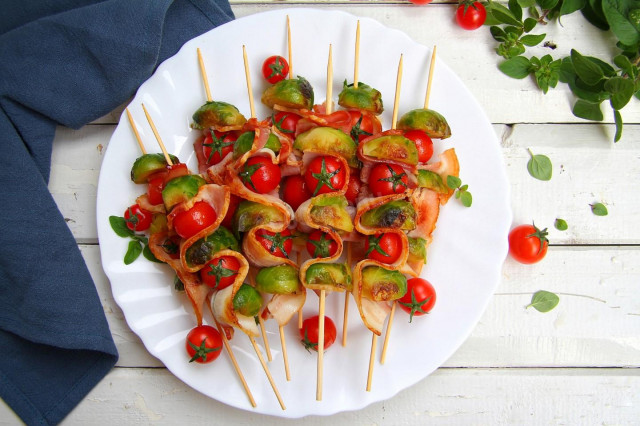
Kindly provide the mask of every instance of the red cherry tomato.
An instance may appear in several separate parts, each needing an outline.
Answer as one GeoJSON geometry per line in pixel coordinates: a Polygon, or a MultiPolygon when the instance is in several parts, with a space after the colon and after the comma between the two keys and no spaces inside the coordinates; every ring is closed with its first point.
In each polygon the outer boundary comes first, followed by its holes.
{"type": "Polygon", "coordinates": [[[220,163],[224,157],[233,151],[234,143],[237,138],[237,132],[230,132],[224,133],[216,131],[207,131],[203,144],[203,153],[207,165],[214,165],[220,163]]]}
{"type": "Polygon", "coordinates": [[[289,66],[285,58],[279,55],[275,55],[267,58],[264,62],[262,68],[262,72],[264,77],[269,83],[274,84],[286,78],[289,72],[289,66]]]}
{"type": "Polygon", "coordinates": [[[370,259],[376,260],[382,263],[391,264],[397,261],[401,254],[402,245],[400,235],[393,233],[379,233],[381,234],[369,235],[365,241],[365,249],[366,257],[370,259]]]}
{"type": "Polygon", "coordinates": [[[401,308],[406,312],[410,314],[410,323],[414,316],[421,316],[431,311],[436,301],[436,293],[434,288],[429,281],[421,278],[412,278],[407,281],[407,291],[404,296],[398,299],[398,302],[401,308]]]}
{"type": "Polygon", "coordinates": [[[548,246],[547,232],[546,228],[542,230],[538,229],[535,225],[520,225],[511,230],[508,237],[509,243],[509,254],[517,261],[526,264],[531,264],[540,261],[546,254],[548,246]]]}
{"type": "Polygon", "coordinates": [[[148,188],[147,193],[149,202],[153,205],[163,204],[162,191],[164,187],[165,182],[164,175],[160,175],[156,176],[152,176],[148,181],[148,188]]]}
{"type": "Polygon", "coordinates": [[[333,256],[337,251],[338,245],[334,239],[328,234],[319,230],[314,230],[309,236],[306,246],[307,250],[312,258],[324,258],[333,256]]]}
{"type": "Polygon", "coordinates": [[[337,158],[330,156],[319,156],[311,160],[304,175],[305,181],[313,196],[325,193],[333,192],[341,190],[345,184],[346,171],[344,170],[343,165],[337,158]]]}
{"type": "Polygon", "coordinates": [[[299,175],[293,175],[285,178],[282,185],[282,199],[291,206],[294,211],[303,203],[311,197],[311,193],[308,189],[304,178],[299,175]]]}
{"type": "Polygon", "coordinates": [[[350,204],[355,205],[362,186],[358,170],[352,169],[351,171],[349,180],[346,192],[345,191],[345,196],[347,200],[350,204]]]}
{"type": "Polygon", "coordinates": [[[201,325],[193,329],[188,333],[185,344],[187,354],[190,358],[189,362],[206,363],[210,363],[219,357],[222,351],[222,339],[218,331],[213,327],[206,325],[201,325]]]}
{"type": "Polygon", "coordinates": [[[221,223],[221,225],[231,230],[234,215],[241,200],[237,195],[231,194],[230,198],[230,202],[225,217],[221,223]]]}
{"type": "Polygon", "coordinates": [[[434,0],[409,0],[411,3],[419,5],[423,5],[431,3],[434,0]]]}
{"type": "Polygon", "coordinates": [[[286,134],[294,134],[296,130],[297,123],[302,117],[296,114],[282,111],[275,114],[271,116],[270,120],[272,125],[275,125],[277,129],[286,134]]]}
{"type": "MultiPolygon", "coordinates": [[[[314,316],[304,320],[299,332],[300,332],[301,342],[308,352],[311,350],[318,351],[319,333],[319,316],[314,316]]],[[[334,323],[330,317],[326,316],[324,318],[324,348],[325,352],[335,341],[336,337],[336,328],[334,323]]]]}
{"type": "Polygon", "coordinates": [[[381,132],[382,127],[378,118],[374,115],[356,110],[349,110],[348,112],[351,117],[351,124],[352,128],[350,134],[354,141],[359,142],[367,137],[381,132]]]}
{"type": "Polygon", "coordinates": [[[260,230],[256,232],[256,239],[265,249],[275,256],[284,258],[288,258],[291,252],[293,245],[293,237],[289,229],[284,230],[284,231],[276,233],[266,230],[260,230]]]}
{"type": "Polygon", "coordinates": [[[150,227],[152,219],[153,214],[150,212],[141,208],[141,207],[135,204],[127,208],[127,209],[124,213],[124,218],[127,226],[130,230],[135,231],[145,231],[150,227]]]}
{"type": "Polygon", "coordinates": [[[258,156],[250,158],[244,165],[239,175],[246,187],[258,193],[262,194],[270,192],[277,188],[280,182],[281,174],[278,165],[272,163],[270,157],[258,156]]]}
{"type": "Polygon", "coordinates": [[[415,142],[418,153],[418,161],[424,163],[429,161],[433,154],[433,144],[432,140],[424,131],[418,130],[410,130],[403,135],[408,139],[409,139],[415,142]]]}
{"type": "Polygon", "coordinates": [[[214,289],[219,290],[226,288],[234,282],[240,268],[240,262],[234,256],[222,256],[211,259],[199,272],[202,281],[210,287],[214,289]]]}
{"type": "Polygon", "coordinates": [[[190,209],[179,213],[173,218],[173,226],[177,234],[182,238],[187,239],[214,223],[218,215],[211,205],[204,201],[198,201],[190,209]]]}
{"type": "Polygon", "coordinates": [[[459,26],[466,30],[474,30],[482,26],[486,19],[486,10],[482,3],[478,1],[468,0],[463,0],[456,9],[455,18],[459,26]]]}
{"type": "Polygon", "coordinates": [[[408,186],[408,177],[404,169],[400,165],[379,163],[374,166],[371,170],[369,178],[369,187],[374,196],[379,196],[404,193],[408,186]]]}

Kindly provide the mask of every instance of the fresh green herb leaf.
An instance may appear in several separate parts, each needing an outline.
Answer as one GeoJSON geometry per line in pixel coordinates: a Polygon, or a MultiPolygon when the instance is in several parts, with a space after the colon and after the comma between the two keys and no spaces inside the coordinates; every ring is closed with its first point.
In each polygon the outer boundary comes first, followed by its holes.
{"type": "Polygon", "coordinates": [[[509,25],[521,26],[522,24],[510,10],[506,7],[499,3],[493,1],[488,3],[485,7],[487,14],[487,20],[489,23],[485,22],[486,25],[506,24],[509,25]]]}
{"type": "Polygon", "coordinates": [[[593,213],[594,214],[598,216],[604,216],[608,215],[608,211],[605,205],[601,203],[595,203],[590,205],[591,209],[593,213]]]}
{"type": "Polygon", "coordinates": [[[462,194],[460,198],[460,199],[462,203],[465,207],[471,207],[472,203],[472,194],[467,190],[465,190],[460,193],[462,194]]]}
{"type": "Polygon", "coordinates": [[[534,155],[529,148],[529,153],[531,157],[527,164],[527,169],[530,175],[535,178],[544,181],[549,181],[552,176],[552,164],[550,160],[547,156],[540,154],[534,155]]]}
{"type": "Polygon", "coordinates": [[[556,218],[554,225],[556,229],[561,230],[559,231],[564,231],[568,229],[568,225],[566,221],[565,220],[560,218],[556,218]]]}
{"type": "Polygon", "coordinates": [[[567,15],[579,10],[583,9],[586,3],[586,0],[563,0],[560,9],[559,15],[562,16],[567,15]]]}
{"type": "Polygon", "coordinates": [[[145,258],[150,261],[157,263],[164,263],[155,257],[155,256],[151,251],[148,244],[145,244],[142,253],[145,258]]]}
{"type": "Polygon", "coordinates": [[[621,114],[618,110],[614,110],[614,117],[616,128],[616,132],[614,138],[614,142],[618,142],[621,139],[623,123],[621,114]]]}
{"type": "Polygon", "coordinates": [[[457,199],[460,199],[461,203],[466,207],[470,207],[472,203],[472,196],[468,189],[468,184],[463,185],[461,180],[458,176],[448,175],[446,183],[449,188],[455,190],[455,195],[453,196],[457,199]]]}
{"type": "Polygon", "coordinates": [[[558,295],[548,291],[540,290],[534,294],[529,305],[526,306],[526,308],[532,307],[540,312],[545,313],[550,311],[556,307],[559,303],[559,299],[558,295]]]}
{"type": "Polygon", "coordinates": [[[115,216],[109,216],[109,222],[114,232],[120,237],[125,238],[132,237],[135,233],[126,226],[126,221],[123,217],[115,216]]]}
{"type": "Polygon", "coordinates": [[[456,176],[452,175],[448,175],[446,180],[447,186],[451,189],[456,189],[460,187],[461,183],[462,183],[460,178],[456,176]]]}
{"type": "Polygon", "coordinates": [[[596,121],[602,121],[604,117],[602,112],[600,108],[600,104],[586,101],[582,99],[578,99],[574,105],[572,112],[575,116],[589,120],[596,121]]]}
{"type": "Polygon", "coordinates": [[[607,21],[611,28],[611,30],[622,43],[629,46],[634,45],[640,41],[640,34],[631,22],[627,19],[628,9],[633,3],[628,1],[618,0],[602,0],[602,10],[607,21]]]}
{"type": "Polygon", "coordinates": [[[538,21],[536,19],[529,17],[524,20],[524,28],[523,26],[524,31],[528,33],[529,32],[536,26],[538,21]]]}
{"type": "Polygon", "coordinates": [[[546,36],[546,34],[542,34],[536,35],[530,34],[532,35],[526,35],[521,37],[520,40],[525,46],[535,46],[542,42],[546,36]]]}
{"type": "Polygon", "coordinates": [[[605,82],[604,87],[611,95],[610,99],[610,103],[613,109],[618,110],[622,109],[630,100],[634,93],[634,83],[627,78],[619,77],[612,77],[605,82]]]}
{"type": "Polygon", "coordinates": [[[509,0],[508,3],[508,9],[512,12],[514,16],[518,21],[522,21],[523,13],[522,8],[518,1],[516,0],[509,0]]]}
{"type": "Polygon", "coordinates": [[[139,256],[143,250],[142,244],[139,241],[133,240],[129,242],[127,251],[124,257],[124,264],[128,265],[134,262],[139,256]]]}
{"type": "Polygon", "coordinates": [[[512,78],[521,79],[526,77],[529,75],[531,68],[531,64],[530,60],[522,56],[515,56],[514,58],[508,59],[500,64],[499,65],[499,69],[505,74],[512,78]]]}
{"type": "Polygon", "coordinates": [[[577,76],[588,85],[592,86],[601,81],[604,77],[604,73],[600,67],[592,61],[582,55],[573,48],[571,51],[571,59],[577,76]]]}

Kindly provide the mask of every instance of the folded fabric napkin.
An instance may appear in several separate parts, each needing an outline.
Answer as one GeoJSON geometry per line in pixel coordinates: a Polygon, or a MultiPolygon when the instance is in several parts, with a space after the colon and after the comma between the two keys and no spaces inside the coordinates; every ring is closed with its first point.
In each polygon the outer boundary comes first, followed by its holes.
{"type": "Polygon", "coordinates": [[[140,84],[150,76],[160,62],[172,55],[188,40],[234,18],[227,0],[71,0],[45,1],[3,0],[0,24],[0,201],[5,207],[0,224],[0,397],[28,424],[54,424],[60,422],[113,367],[118,356],[97,292],[75,241],[47,188],[53,140],[56,124],[77,128],[107,113],[130,98],[140,84]]]}

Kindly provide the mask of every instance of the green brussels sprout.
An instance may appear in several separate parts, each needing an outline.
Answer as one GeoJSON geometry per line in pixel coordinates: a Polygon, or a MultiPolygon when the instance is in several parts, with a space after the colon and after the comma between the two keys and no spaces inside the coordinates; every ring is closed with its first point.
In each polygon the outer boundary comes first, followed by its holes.
{"type": "Polygon", "coordinates": [[[349,270],[345,264],[329,263],[317,263],[310,265],[306,272],[306,281],[308,285],[315,286],[328,285],[349,291],[352,291],[352,280],[349,270]]]}
{"type": "Polygon", "coordinates": [[[299,76],[295,79],[284,79],[266,89],[261,98],[262,103],[272,109],[276,104],[286,108],[305,109],[312,109],[314,102],[314,94],[312,86],[304,77],[299,76]]]}
{"type": "Polygon", "coordinates": [[[379,91],[364,83],[358,81],[358,85],[357,89],[353,84],[347,84],[346,79],[343,84],[343,89],[339,95],[338,104],[347,109],[355,109],[368,111],[376,115],[380,114],[384,111],[381,93],[379,91]]]}
{"type": "Polygon", "coordinates": [[[427,251],[426,248],[427,244],[427,240],[420,238],[408,238],[409,244],[409,259],[417,261],[422,261],[426,262],[427,251]]]}
{"type": "Polygon", "coordinates": [[[403,130],[421,130],[423,131],[432,138],[445,139],[451,136],[451,130],[445,118],[439,113],[433,110],[427,109],[416,109],[408,112],[401,117],[397,124],[397,128],[403,130]]]}
{"type": "Polygon", "coordinates": [[[319,150],[325,153],[332,154],[345,158],[351,167],[358,167],[359,163],[356,155],[357,149],[357,143],[348,135],[341,130],[329,127],[315,127],[297,136],[294,142],[293,148],[304,152],[310,150],[319,150]]]}
{"type": "MultiPolygon", "coordinates": [[[[255,137],[255,132],[249,131],[241,134],[235,142],[233,152],[233,158],[238,159],[252,148],[255,137]]],[[[263,148],[269,148],[276,154],[281,150],[281,144],[279,138],[274,134],[270,132],[268,139],[265,144],[263,148]]]]}
{"type": "Polygon", "coordinates": [[[157,213],[153,214],[151,224],[149,228],[149,233],[152,234],[165,231],[167,230],[167,218],[165,214],[157,213]]]}
{"type": "Polygon", "coordinates": [[[336,196],[315,197],[311,202],[311,207],[310,214],[312,219],[318,224],[325,225],[337,230],[341,230],[348,233],[353,231],[353,223],[351,218],[346,209],[348,203],[344,195],[334,195],[336,196]]]}
{"type": "Polygon", "coordinates": [[[245,232],[258,225],[273,222],[282,222],[284,219],[282,212],[274,207],[246,200],[239,203],[233,218],[232,224],[232,228],[235,236],[238,238],[240,233],[245,232]]]}
{"type": "Polygon", "coordinates": [[[421,187],[427,188],[440,193],[448,193],[450,189],[446,185],[442,179],[442,177],[436,173],[432,171],[422,169],[418,171],[417,179],[418,177],[418,186],[421,187]]]}
{"type": "Polygon", "coordinates": [[[253,287],[245,283],[240,286],[233,298],[233,307],[236,312],[244,316],[253,317],[259,313],[263,302],[261,294],[253,287]]]}
{"type": "Polygon", "coordinates": [[[200,187],[206,184],[206,181],[199,175],[185,175],[173,179],[168,182],[162,192],[162,196],[166,210],[169,211],[176,205],[190,199],[196,195],[200,187]]]}
{"type": "Polygon", "coordinates": [[[195,267],[200,265],[204,265],[209,261],[214,258],[218,251],[225,249],[230,249],[235,251],[239,251],[239,245],[237,240],[231,232],[223,226],[219,226],[213,233],[197,241],[186,250],[185,257],[186,262],[189,267],[195,267]]]}
{"type": "Polygon", "coordinates": [[[392,159],[410,165],[418,165],[418,153],[415,142],[412,141],[400,135],[388,135],[377,138],[365,142],[362,148],[362,154],[382,160],[387,160],[392,159]]]}
{"type": "Polygon", "coordinates": [[[368,299],[376,301],[388,301],[395,300],[405,295],[407,288],[407,278],[401,273],[394,270],[390,270],[377,266],[368,266],[362,269],[362,296],[368,299]]]}
{"type": "MultiPolygon", "coordinates": [[[[163,154],[161,153],[155,153],[151,154],[145,154],[135,160],[131,170],[131,180],[137,184],[146,183],[149,176],[150,176],[157,172],[165,170],[168,164],[163,154]]],[[[169,155],[170,158],[173,164],[179,163],[179,159],[173,155],[169,155]]]]}
{"type": "Polygon", "coordinates": [[[361,217],[361,224],[368,227],[383,228],[390,228],[394,229],[411,230],[415,229],[416,225],[416,213],[414,207],[410,202],[403,200],[394,200],[377,207],[366,212],[361,217]]]}
{"type": "Polygon", "coordinates": [[[242,115],[236,107],[225,102],[215,101],[208,101],[197,110],[192,116],[193,120],[192,128],[202,130],[214,127],[242,126],[246,122],[246,118],[242,115]]]}
{"type": "Polygon", "coordinates": [[[262,293],[279,294],[291,294],[297,292],[300,288],[298,273],[298,271],[295,267],[285,264],[276,266],[263,268],[261,268],[256,277],[256,289],[262,293]]]}

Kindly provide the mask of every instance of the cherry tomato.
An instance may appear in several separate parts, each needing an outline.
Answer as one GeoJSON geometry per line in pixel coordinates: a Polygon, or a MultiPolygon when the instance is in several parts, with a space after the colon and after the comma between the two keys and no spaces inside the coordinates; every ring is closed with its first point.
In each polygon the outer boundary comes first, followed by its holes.
{"type": "Polygon", "coordinates": [[[408,186],[408,177],[404,169],[400,165],[379,163],[374,166],[371,170],[369,178],[369,187],[374,196],[379,196],[404,193],[408,186]]]}
{"type": "Polygon", "coordinates": [[[397,300],[401,308],[406,312],[410,314],[410,322],[412,322],[413,317],[423,315],[431,311],[436,301],[436,293],[434,288],[429,281],[421,278],[412,278],[407,281],[407,291],[405,295],[397,300]]]}
{"type": "Polygon", "coordinates": [[[214,289],[219,290],[226,288],[234,282],[240,268],[240,262],[234,256],[222,256],[211,259],[199,272],[202,281],[210,287],[214,289]]]}
{"type": "Polygon", "coordinates": [[[423,5],[431,3],[434,0],[409,0],[411,3],[419,5],[423,5]]]}
{"type": "Polygon", "coordinates": [[[517,261],[526,264],[531,264],[540,261],[546,254],[548,246],[548,241],[547,237],[548,233],[546,228],[542,230],[538,229],[535,225],[520,225],[511,230],[508,237],[509,243],[509,254],[517,261]]]}
{"type": "Polygon", "coordinates": [[[356,110],[347,110],[351,117],[351,124],[352,128],[350,134],[354,141],[359,142],[367,137],[380,132],[381,130],[381,124],[377,117],[371,114],[364,114],[360,111],[356,110]]]}
{"type": "Polygon", "coordinates": [[[260,230],[256,232],[256,237],[259,243],[274,256],[285,258],[288,258],[291,252],[293,245],[293,237],[290,230],[287,229],[283,231],[276,233],[266,230],[260,230]]]}
{"type": "Polygon", "coordinates": [[[190,209],[179,213],[173,218],[173,226],[177,234],[182,238],[187,239],[214,223],[218,215],[211,205],[204,201],[198,201],[190,209]]]}
{"type": "Polygon", "coordinates": [[[319,230],[315,230],[309,235],[306,246],[307,250],[312,258],[324,258],[333,256],[337,251],[338,245],[334,239],[328,234],[319,230]]]}
{"type": "Polygon", "coordinates": [[[317,156],[309,164],[304,176],[307,187],[313,191],[311,195],[315,196],[320,194],[338,191],[344,187],[346,173],[341,162],[337,158],[330,156],[317,156]]]}
{"type": "Polygon", "coordinates": [[[286,134],[294,134],[296,130],[297,123],[302,117],[296,114],[288,112],[281,111],[271,116],[270,120],[272,125],[275,125],[277,129],[286,134]]]}
{"type": "Polygon", "coordinates": [[[231,193],[230,197],[230,201],[225,217],[221,223],[221,225],[227,227],[225,228],[231,229],[234,215],[237,208],[241,200],[241,198],[231,193]]]}
{"type": "Polygon", "coordinates": [[[350,204],[355,205],[362,186],[358,170],[352,169],[349,180],[345,196],[347,200],[350,204]]]}
{"type": "Polygon", "coordinates": [[[258,156],[250,158],[244,165],[239,175],[246,187],[258,193],[262,194],[270,192],[277,188],[280,182],[281,174],[278,165],[272,163],[270,157],[258,156]]]}
{"type": "Polygon", "coordinates": [[[230,132],[224,133],[216,131],[207,131],[203,144],[203,152],[207,165],[214,165],[220,163],[224,157],[233,151],[234,143],[237,139],[237,132],[230,132]]]}
{"type": "MultiPolygon", "coordinates": [[[[311,350],[318,351],[319,333],[319,316],[314,316],[304,320],[299,332],[300,332],[301,342],[308,352],[311,350]]],[[[336,337],[336,328],[334,323],[330,317],[326,316],[324,318],[324,348],[325,352],[335,341],[336,337]]]]}
{"type": "Polygon", "coordinates": [[[187,353],[190,358],[189,362],[206,363],[210,363],[219,357],[222,351],[222,339],[217,329],[207,325],[202,325],[196,327],[189,332],[187,336],[185,345],[187,353]]]}
{"type": "Polygon", "coordinates": [[[311,197],[311,193],[308,189],[304,178],[299,175],[293,175],[285,178],[282,187],[282,199],[291,206],[294,211],[303,203],[311,197]]]}
{"type": "Polygon", "coordinates": [[[162,191],[164,187],[165,181],[164,175],[160,175],[156,176],[152,176],[148,181],[148,188],[147,193],[149,202],[153,205],[163,204],[162,191]]]}
{"type": "Polygon", "coordinates": [[[285,58],[278,55],[274,55],[267,58],[264,62],[262,68],[262,72],[264,77],[269,83],[274,84],[286,78],[289,72],[289,66],[285,58]]]}
{"type": "Polygon", "coordinates": [[[478,1],[468,0],[461,1],[456,10],[455,17],[456,21],[460,27],[466,30],[474,30],[482,26],[486,19],[486,10],[482,3],[478,1]]]}
{"type": "Polygon", "coordinates": [[[429,161],[433,154],[433,144],[432,140],[424,131],[418,130],[410,130],[403,135],[408,139],[409,139],[415,142],[418,153],[418,161],[424,163],[429,161]]]}
{"type": "Polygon", "coordinates": [[[145,231],[150,227],[152,219],[153,214],[150,212],[141,208],[141,207],[135,204],[128,207],[124,214],[124,218],[127,226],[130,230],[135,231],[145,231]]]}
{"type": "Polygon", "coordinates": [[[365,242],[365,254],[367,258],[376,260],[382,263],[391,264],[397,261],[401,254],[401,239],[399,235],[394,233],[380,233],[378,234],[368,236],[365,242]]]}

